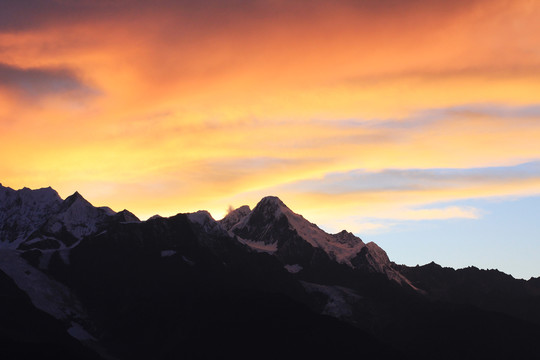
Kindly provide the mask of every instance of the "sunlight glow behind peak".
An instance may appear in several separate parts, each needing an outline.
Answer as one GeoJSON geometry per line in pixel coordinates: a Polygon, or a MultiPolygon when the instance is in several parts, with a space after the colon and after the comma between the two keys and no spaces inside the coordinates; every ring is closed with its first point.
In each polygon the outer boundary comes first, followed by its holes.
{"type": "Polygon", "coordinates": [[[526,0],[414,1],[270,1],[234,2],[225,7],[213,0],[205,4],[166,0],[155,3],[129,1],[112,4],[85,3],[85,13],[79,13],[70,1],[39,9],[24,8],[0,24],[0,114],[0,182],[12,188],[53,186],[64,197],[78,190],[93,203],[132,211],[143,218],[159,213],[164,216],[207,209],[219,220],[228,206],[253,205],[264,195],[278,195],[294,210],[328,229],[346,226],[355,231],[392,232],[394,222],[441,221],[455,219],[482,221],[482,208],[451,202],[498,198],[526,198],[540,194],[540,170],[535,165],[524,171],[522,167],[540,161],[540,21],[540,3],[526,0]]]}

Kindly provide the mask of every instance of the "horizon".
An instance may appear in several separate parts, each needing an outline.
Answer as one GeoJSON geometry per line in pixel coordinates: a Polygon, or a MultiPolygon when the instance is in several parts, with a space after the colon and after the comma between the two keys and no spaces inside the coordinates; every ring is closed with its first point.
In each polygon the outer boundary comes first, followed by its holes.
{"type": "MultiPolygon", "coordinates": [[[[392,262],[409,266],[422,266],[433,262],[443,267],[458,269],[464,269],[470,267],[476,267],[482,270],[497,270],[512,276],[517,279],[529,280],[531,278],[540,278],[540,276],[530,275],[529,277],[525,271],[522,275],[507,271],[502,267],[493,267],[489,262],[482,266],[482,263],[474,262],[468,262],[470,258],[466,256],[462,258],[461,262],[456,262],[444,257],[444,252],[426,252],[435,256],[428,262],[425,254],[421,254],[410,258],[404,257],[407,261],[401,262],[396,259],[401,259],[399,250],[404,244],[402,240],[387,236],[380,236],[377,242],[377,234],[365,237],[346,228],[337,230],[319,223],[313,222],[317,227],[330,234],[336,234],[344,230],[352,233],[366,243],[370,242],[374,242],[380,246],[386,251],[392,262]],[[398,256],[394,257],[389,251],[397,252],[398,256]],[[387,245],[390,249],[388,252],[387,245]]],[[[275,197],[282,201],[279,196],[271,195],[265,195],[258,200],[254,205],[246,204],[235,207],[229,207],[224,215],[220,217],[216,217],[210,212],[210,216],[216,221],[220,221],[231,212],[242,206],[248,206],[252,210],[261,201],[267,197],[275,197]]],[[[147,217],[140,217],[135,214],[141,221],[145,221],[154,216],[171,217],[180,214],[186,214],[195,213],[198,211],[208,211],[205,209],[196,209],[188,211],[180,212],[175,212],[171,214],[161,215],[156,213],[147,217]]],[[[54,188],[48,186],[35,189],[25,188],[31,190],[51,189],[56,192],[61,199],[65,201],[67,197],[77,194],[88,200],[84,195],[77,191],[67,196],[60,195],[54,188]]],[[[304,217],[307,221],[312,222],[311,219],[306,217],[301,213],[296,212],[294,208],[290,208],[286,202],[282,202],[295,213],[304,217]]],[[[90,201],[91,204],[96,207],[108,207],[108,204],[94,204],[90,201]]],[[[406,246],[410,246],[415,240],[409,236],[406,246]]],[[[123,210],[113,209],[116,212],[126,210],[132,212],[125,208],[123,210]]],[[[11,190],[19,191],[24,188],[11,190]]],[[[531,260],[534,260],[534,253],[531,260]]],[[[0,186],[4,186],[1,182],[0,186]]],[[[423,239],[415,239],[422,241],[423,239]]]]}
{"type": "Polygon", "coordinates": [[[230,207],[253,206],[265,195],[277,195],[295,212],[332,234],[344,229],[381,246],[393,261],[413,266],[434,261],[443,266],[497,269],[518,278],[540,277],[540,225],[535,216],[540,210],[540,56],[537,45],[540,32],[540,3],[524,0],[429,1],[425,0],[303,1],[256,0],[239,2],[166,0],[151,4],[135,0],[122,1],[7,2],[0,16],[0,124],[0,182],[14,189],[50,186],[64,198],[77,191],[94,205],[129,210],[140,218],[206,210],[219,220],[230,207]]]}

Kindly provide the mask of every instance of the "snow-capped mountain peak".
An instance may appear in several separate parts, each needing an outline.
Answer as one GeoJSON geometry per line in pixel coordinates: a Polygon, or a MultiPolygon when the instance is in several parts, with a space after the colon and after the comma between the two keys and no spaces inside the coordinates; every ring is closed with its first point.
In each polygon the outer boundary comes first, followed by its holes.
{"type": "Polygon", "coordinates": [[[110,214],[104,209],[95,207],[76,191],[74,194],[66,198],[62,204],[60,211],[47,221],[46,229],[53,233],[57,233],[63,229],[65,229],[78,239],[91,234],[97,231],[98,225],[104,221],[110,214]]]}
{"type": "Polygon", "coordinates": [[[126,211],[117,213],[107,207],[95,207],[78,192],[71,195],[64,200],[50,187],[34,190],[27,188],[16,190],[0,185],[0,246],[28,250],[33,248],[45,250],[61,249],[72,246],[79,240],[100,230],[105,224],[112,221],[121,222],[130,222],[139,221],[136,216],[126,211]]]}
{"type": "Polygon", "coordinates": [[[219,222],[214,219],[208,211],[204,210],[201,210],[194,213],[188,213],[187,216],[191,223],[197,226],[202,228],[206,232],[216,234],[226,233],[226,231],[219,222]]]}
{"type": "Polygon", "coordinates": [[[287,207],[279,197],[275,196],[266,196],[261,199],[257,205],[257,206],[264,207],[283,208],[287,208],[287,207]]]}
{"type": "Polygon", "coordinates": [[[300,215],[295,213],[282,202],[278,197],[272,196],[267,196],[262,199],[251,212],[230,229],[232,232],[246,240],[261,242],[268,245],[277,243],[278,249],[287,238],[295,234],[313,247],[322,249],[332,258],[339,262],[350,264],[350,259],[354,257],[365,245],[360,239],[355,237],[355,241],[341,241],[333,235],[326,233],[316,225],[310,222],[300,215]]]}
{"type": "Polygon", "coordinates": [[[93,207],[91,203],[86,200],[80,193],[76,191],[75,193],[69,196],[64,200],[62,208],[66,209],[75,206],[80,208],[89,207],[93,207]]]}
{"type": "MultiPolygon", "coordinates": [[[[394,276],[391,264],[385,252],[373,243],[368,246],[359,238],[346,230],[336,234],[329,234],[290,209],[282,200],[275,196],[267,196],[260,200],[252,211],[247,205],[232,211],[221,221],[214,220],[208,211],[200,211],[186,215],[198,232],[227,237],[232,236],[255,251],[271,253],[289,264],[298,264],[302,267],[307,266],[313,256],[319,256],[324,252],[328,259],[357,268],[362,267],[372,271],[386,273],[389,277],[394,276]]],[[[17,191],[0,186],[0,241],[5,245],[22,250],[38,249],[47,252],[62,251],[66,262],[69,261],[69,250],[85,237],[106,230],[108,224],[140,222],[138,218],[126,210],[117,213],[106,207],[95,207],[78,192],[62,200],[52,188],[33,190],[25,188],[17,191]]],[[[40,266],[47,267],[47,261],[43,260],[40,266]]]]}
{"type": "Polygon", "coordinates": [[[229,212],[223,219],[219,221],[224,228],[229,231],[230,230],[243,219],[251,213],[251,208],[247,205],[245,205],[240,207],[229,212]]]}
{"type": "Polygon", "coordinates": [[[7,187],[0,186],[0,241],[5,246],[15,247],[19,244],[39,226],[49,214],[57,212],[61,205],[62,201],[57,192],[50,187],[34,190],[25,187],[17,191],[7,187]]]}
{"type": "Polygon", "coordinates": [[[17,191],[7,187],[3,187],[0,183],[0,208],[5,208],[13,206],[18,206],[38,208],[47,208],[53,204],[61,202],[62,200],[56,191],[50,187],[33,190],[26,187],[17,191]]]}
{"type": "Polygon", "coordinates": [[[292,213],[288,207],[277,197],[273,196],[267,196],[260,200],[253,210],[249,215],[250,220],[258,222],[273,222],[279,220],[280,218],[288,213],[292,213]]]}
{"type": "Polygon", "coordinates": [[[103,207],[99,208],[102,209],[110,216],[114,216],[118,221],[126,223],[139,222],[140,222],[140,219],[132,213],[126,209],[123,210],[117,213],[116,213],[111,209],[107,207],[103,207]]]}

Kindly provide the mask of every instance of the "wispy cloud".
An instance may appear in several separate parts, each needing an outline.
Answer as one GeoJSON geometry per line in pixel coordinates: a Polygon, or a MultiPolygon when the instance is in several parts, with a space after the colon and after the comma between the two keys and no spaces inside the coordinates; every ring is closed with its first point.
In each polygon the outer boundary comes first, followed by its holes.
{"type": "Polygon", "coordinates": [[[407,192],[412,190],[416,191],[468,187],[528,180],[536,180],[540,182],[540,161],[511,166],[478,168],[468,168],[440,169],[436,168],[426,169],[389,169],[378,171],[355,170],[343,173],[326,174],[322,179],[311,179],[284,185],[279,189],[288,192],[300,192],[334,194],[339,194],[355,192],[364,192],[368,193],[381,192],[407,192]]]}

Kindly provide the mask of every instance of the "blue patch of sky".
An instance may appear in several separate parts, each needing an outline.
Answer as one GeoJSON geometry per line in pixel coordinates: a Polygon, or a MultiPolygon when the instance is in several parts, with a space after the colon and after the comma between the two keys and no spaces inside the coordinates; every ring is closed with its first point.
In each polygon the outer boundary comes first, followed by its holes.
{"type": "Polygon", "coordinates": [[[485,269],[496,269],[510,274],[517,278],[540,277],[540,218],[540,195],[510,199],[479,199],[465,200],[436,204],[437,207],[446,206],[472,207],[481,209],[483,215],[478,219],[460,219],[394,222],[391,231],[375,233],[363,236],[363,240],[377,242],[388,254],[393,261],[411,266],[425,264],[434,261],[442,265],[457,268],[472,266],[485,269]]]}

